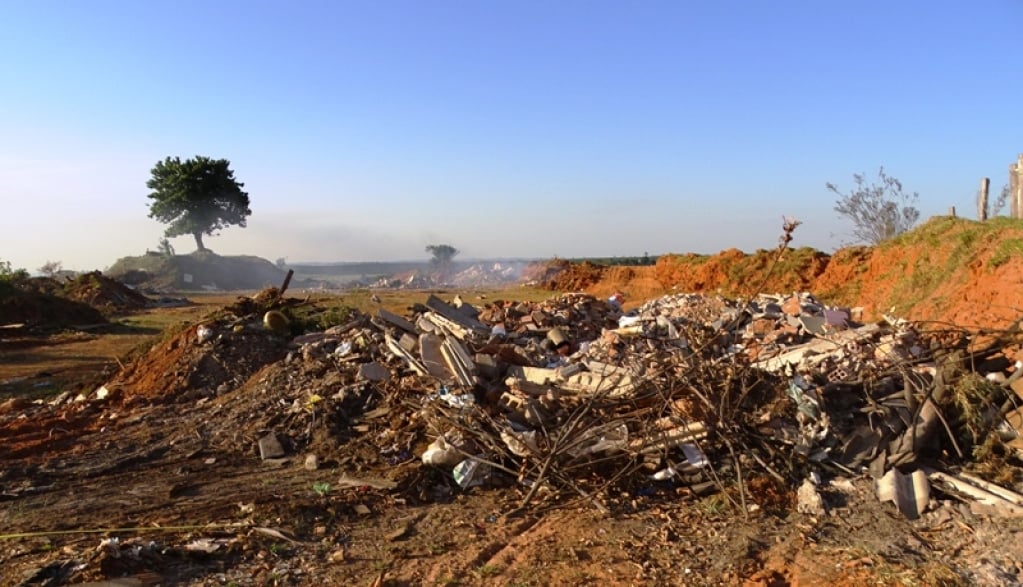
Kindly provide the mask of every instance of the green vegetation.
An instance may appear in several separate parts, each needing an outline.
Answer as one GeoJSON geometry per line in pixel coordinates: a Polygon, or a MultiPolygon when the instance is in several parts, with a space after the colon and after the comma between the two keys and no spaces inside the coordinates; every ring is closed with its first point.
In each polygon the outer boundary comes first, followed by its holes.
{"type": "Polygon", "coordinates": [[[253,256],[219,256],[207,250],[185,255],[167,256],[157,253],[121,258],[106,271],[107,275],[131,285],[157,289],[172,289],[180,291],[199,291],[208,286],[223,290],[257,290],[269,286],[280,286],[286,273],[268,260],[253,256]]]}
{"type": "Polygon", "coordinates": [[[308,332],[314,332],[323,331],[329,328],[347,323],[352,317],[354,309],[339,300],[325,307],[309,305],[305,305],[289,308],[284,312],[289,317],[292,336],[308,332]]]}
{"type": "Polygon", "coordinates": [[[492,577],[498,575],[502,572],[502,568],[496,565],[488,564],[483,564],[477,571],[481,578],[485,578],[492,577]]]}
{"type": "Polygon", "coordinates": [[[659,257],[651,256],[647,253],[642,256],[600,257],[572,258],[567,260],[573,263],[589,262],[595,265],[606,266],[639,266],[654,265],[659,257]]]}
{"type": "Polygon", "coordinates": [[[10,261],[0,260],[0,299],[13,295],[18,290],[18,286],[24,282],[29,278],[28,272],[23,269],[14,269],[10,261]]]}
{"type": "Polygon", "coordinates": [[[1001,266],[1008,262],[1011,257],[1023,257],[1023,239],[1019,238],[1012,238],[1001,241],[989,260],[987,266],[993,269],[1001,266]]]}
{"type": "Polygon", "coordinates": [[[992,270],[1005,264],[1014,257],[1023,257],[1023,221],[1002,217],[994,218],[984,222],[946,216],[933,218],[917,228],[880,244],[880,250],[895,254],[901,249],[914,249],[916,258],[903,258],[901,262],[891,267],[882,279],[894,284],[889,302],[899,312],[903,312],[928,299],[939,310],[952,302],[935,294],[938,290],[949,285],[952,279],[967,280],[970,264],[983,261],[985,269],[992,270]]]}
{"type": "Polygon", "coordinates": [[[169,225],[165,232],[165,237],[192,235],[195,239],[198,251],[206,251],[202,235],[210,235],[230,225],[246,226],[246,219],[251,213],[248,194],[241,189],[245,184],[236,181],[228,160],[199,156],[183,161],[178,157],[168,157],[154,166],[146,186],[152,191],[147,197],[151,199],[149,217],[169,225]]]}

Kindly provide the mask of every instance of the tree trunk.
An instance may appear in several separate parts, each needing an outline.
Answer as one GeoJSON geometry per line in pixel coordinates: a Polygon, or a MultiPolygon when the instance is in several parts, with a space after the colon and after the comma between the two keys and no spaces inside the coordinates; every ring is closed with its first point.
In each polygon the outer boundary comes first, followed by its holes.
{"type": "Polygon", "coordinates": [[[197,251],[201,252],[206,250],[205,246],[204,246],[202,238],[203,234],[201,231],[198,231],[193,233],[197,246],[197,251]]]}

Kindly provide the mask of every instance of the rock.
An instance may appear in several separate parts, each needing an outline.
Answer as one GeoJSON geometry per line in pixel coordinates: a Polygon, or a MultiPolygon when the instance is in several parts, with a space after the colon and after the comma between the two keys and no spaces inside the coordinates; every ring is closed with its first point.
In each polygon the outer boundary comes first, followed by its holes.
{"type": "Polygon", "coordinates": [[[825,513],[823,500],[819,493],[815,484],[809,479],[805,479],[797,491],[797,511],[806,514],[813,516],[821,516],[825,513]]]}
{"type": "Polygon", "coordinates": [[[308,454],[305,458],[304,465],[304,469],[312,471],[317,470],[319,465],[319,460],[317,454],[308,454]]]}

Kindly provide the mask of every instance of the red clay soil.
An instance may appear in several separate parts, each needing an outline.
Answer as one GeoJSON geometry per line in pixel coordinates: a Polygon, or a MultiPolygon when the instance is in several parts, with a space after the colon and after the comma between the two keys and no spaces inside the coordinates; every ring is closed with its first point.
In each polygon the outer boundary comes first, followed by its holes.
{"type": "Polygon", "coordinates": [[[863,308],[866,319],[877,319],[887,312],[910,320],[943,322],[970,327],[1004,328],[1023,314],[1023,223],[1002,218],[991,224],[950,218],[936,218],[909,234],[879,246],[843,248],[831,256],[813,249],[763,250],[750,254],[732,248],[709,257],[692,254],[662,256],[653,267],[601,267],[591,263],[573,264],[561,261],[549,264],[542,285],[552,290],[583,291],[605,297],[620,291],[632,305],[672,291],[710,293],[742,297],[763,293],[786,293],[809,290],[828,304],[863,308]]]}
{"type": "Polygon", "coordinates": [[[197,331],[202,326],[192,326],[181,331],[171,338],[154,346],[146,353],[138,357],[106,385],[119,400],[129,403],[176,403],[195,400],[215,393],[220,386],[227,384],[233,389],[265,365],[281,360],[286,353],[285,341],[259,329],[246,330],[231,334],[230,342],[217,336],[217,330],[224,327],[214,324],[203,327],[214,329],[210,339],[200,342],[197,331]]]}

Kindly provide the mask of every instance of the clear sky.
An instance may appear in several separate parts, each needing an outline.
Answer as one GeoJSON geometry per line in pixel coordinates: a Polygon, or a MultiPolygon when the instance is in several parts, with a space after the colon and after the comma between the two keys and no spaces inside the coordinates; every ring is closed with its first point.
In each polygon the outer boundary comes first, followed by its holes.
{"type": "MultiPolygon", "coordinates": [[[[299,261],[423,259],[427,243],[451,243],[466,257],[609,256],[767,248],[776,245],[783,214],[803,220],[793,244],[832,250],[847,240],[848,227],[836,215],[825,181],[849,187],[853,172],[874,173],[880,164],[919,195],[924,219],[953,207],[973,218],[979,178],[990,176],[994,194],[1007,182],[1007,167],[1023,149],[1023,76],[1019,71],[1023,0],[914,0],[516,1],[444,0],[373,1],[147,0],[0,0],[0,258],[34,271],[46,260],[61,260],[68,269],[102,269],[124,255],[155,249],[164,227],[148,217],[146,180],[154,163],[168,155],[226,157],[252,199],[248,228],[229,228],[205,243],[220,254],[249,254],[299,261]]],[[[191,236],[172,239],[179,253],[195,249],[191,236]]]]}

